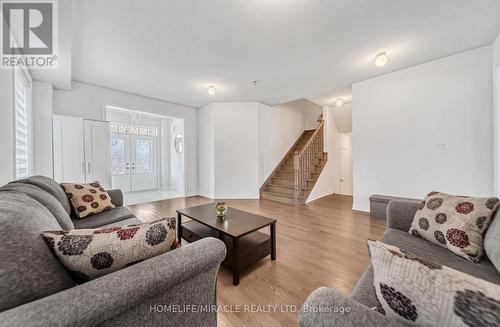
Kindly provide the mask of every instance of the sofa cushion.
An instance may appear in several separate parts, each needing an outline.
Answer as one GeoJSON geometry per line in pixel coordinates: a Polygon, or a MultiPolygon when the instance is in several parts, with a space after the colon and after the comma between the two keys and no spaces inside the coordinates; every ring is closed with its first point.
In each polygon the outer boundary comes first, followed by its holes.
{"type": "Polygon", "coordinates": [[[93,229],[85,229],[66,231],[59,230],[43,232],[43,236],[47,244],[54,252],[57,257],[73,277],[76,282],[81,283],[105,275],[166,252],[177,247],[176,236],[176,218],[164,218],[153,222],[119,227],[108,227],[93,229]]]}
{"type": "Polygon", "coordinates": [[[373,270],[371,262],[367,267],[355,286],[350,296],[354,300],[366,306],[371,308],[376,307],[378,303],[373,285],[373,270]]]}
{"type": "MultiPolygon", "coordinates": [[[[406,232],[396,229],[387,229],[384,235],[383,242],[390,245],[396,246],[403,250],[411,252],[421,257],[485,280],[500,285],[500,275],[488,258],[484,256],[479,263],[473,263],[463,258],[450,253],[447,249],[439,247],[423,239],[413,236],[406,232]]],[[[370,263],[355,286],[351,294],[353,299],[369,307],[375,307],[377,303],[373,287],[373,270],[370,263]]]]}
{"type": "Polygon", "coordinates": [[[123,220],[106,225],[100,226],[103,227],[119,227],[129,225],[141,224],[142,223],[139,219],[135,218],[129,218],[124,220],[123,220]]]}
{"type": "Polygon", "coordinates": [[[84,219],[79,219],[73,216],[72,220],[76,229],[84,229],[100,227],[132,218],[135,218],[135,216],[131,211],[124,207],[120,207],[87,217],[84,219]]]}
{"type": "Polygon", "coordinates": [[[28,178],[16,181],[10,183],[18,183],[29,184],[34,185],[40,188],[54,196],[61,204],[69,216],[72,212],[72,208],[69,200],[64,191],[58,183],[54,180],[48,177],[42,176],[33,176],[28,178]]]}
{"type": "Polygon", "coordinates": [[[36,201],[24,194],[14,191],[0,190],[0,234],[2,239],[0,249],[0,312],[44,297],[68,288],[74,285],[70,277],[45,244],[41,233],[46,230],[59,230],[60,226],[57,221],[46,208],[36,201]]]}
{"type": "Polygon", "coordinates": [[[500,326],[500,286],[488,282],[464,273],[422,258],[414,254],[377,241],[368,241],[369,250],[374,273],[374,284],[377,297],[381,304],[380,312],[405,324],[417,326],[500,326]]]}
{"type": "Polygon", "coordinates": [[[435,245],[423,239],[414,236],[402,231],[393,229],[387,229],[384,235],[383,242],[390,245],[396,246],[405,251],[409,251],[421,257],[463,272],[479,278],[484,279],[495,284],[500,285],[500,275],[491,262],[485,255],[479,263],[474,263],[463,258],[455,255],[446,249],[435,245]]]}
{"type": "Polygon", "coordinates": [[[109,195],[99,182],[88,183],[90,184],[66,183],[60,184],[66,193],[73,207],[75,215],[79,218],[83,218],[115,208],[115,205],[113,204],[109,195]]]}
{"type": "Polygon", "coordinates": [[[498,203],[498,199],[490,197],[486,198],[479,198],[449,195],[444,193],[436,192],[429,193],[421,204],[415,215],[410,231],[414,235],[419,236],[439,246],[444,247],[456,254],[474,262],[478,262],[482,257],[484,250],[484,245],[483,236],[487,229],[498,203]]]}
{"type": "Polygon", "coordinates": [[[484,240],[485,251],[488,257],[496,268],[500,274],[500,211],[497,211],[497,213],[485,235],[485,242],[484,240]]]}
{"type": "Polygon", "coordinates": [[[37,201],[49,210],[51,213],[57,220],[61,228],[71,230],[69,229],[74,229],[74,225],[68,214],[64,208],[61,204],[52,194],[45,191],[39,187],[35,185],[22,183],[10,183],[6,185],[1,189],[17,191],[25,194],[37,201]]]}

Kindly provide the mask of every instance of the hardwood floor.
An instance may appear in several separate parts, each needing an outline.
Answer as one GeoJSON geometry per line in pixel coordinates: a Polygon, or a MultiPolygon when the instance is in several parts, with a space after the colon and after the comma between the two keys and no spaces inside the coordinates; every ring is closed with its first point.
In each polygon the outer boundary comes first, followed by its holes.
{"type": "MultiPolygon", "coordinates": [[[[302,206],[296,207],[266,200],[226,200],[229,205],[239,209],[270,217],[277,220],[277,260],[273,262],[269,258],[265,258],[254,267],[242,273],[240,286],[232,286],[232,275],[221,267],[218,279],[218,305],[279,305],[278,312],[256,312],[218,313],[218,326],[297,326],[298,310],[310,293],[315,289],[322,286],[333,287],[348,295],[364,270],[369,260],[366,243],[366,239],[381,239],[385,228],[385,222],[351,210],[352,198],[347,196],[331,195],[302,206]]],[[[128,206],[141,220],[146,221],[160,217],[175,216],[175,209],[213,202],[210,198],[191,197],[166,200],[128,206]]]]}

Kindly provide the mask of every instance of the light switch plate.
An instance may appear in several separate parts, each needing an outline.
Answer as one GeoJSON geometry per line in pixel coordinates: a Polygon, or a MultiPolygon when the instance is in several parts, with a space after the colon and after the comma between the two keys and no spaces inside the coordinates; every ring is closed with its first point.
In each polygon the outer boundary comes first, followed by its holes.
{"type": "Polygon", "coordinates": [[[449,149],[448,143],[446,142],[438,142],[440,143],[436,143],[435,146],[436,151],[445,151],[449,149]]]}

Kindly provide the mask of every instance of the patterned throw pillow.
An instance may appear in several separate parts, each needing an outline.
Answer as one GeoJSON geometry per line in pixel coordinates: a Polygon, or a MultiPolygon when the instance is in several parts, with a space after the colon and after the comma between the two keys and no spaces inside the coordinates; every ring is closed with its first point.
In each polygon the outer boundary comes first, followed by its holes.
{"type": "Polygon", "coordinates": [[[421,237],[433,243],[446,248],[454,253],[474,262],[479,262],[484,251],[483,236],[489,225],[497,206],[498,198],[479,198],[449,195],[444,193],[434,192],[430,192],[421,204],[415,215],[409,232],[417,237],[421,237]]]}
{"type": "Polygon", "coordinates": [[[368,245],[374,272],[374,286],[377,298],[381,306],[378,311],[404,324],[412,326],[500,326],[500,286],[488,282],[447,267],[424,260],[397,248],[377,241],[368,241],[368,245]]]}
{"type": "Polygon", "coordinates": [[[119,227],[74,230],[68,231],[47,231],[42,233],[45,241],[62,264],[69,272],[77,283],[81,283],[121,269],[166,252],[177,247],[179,243],[176,240],[176,218],[164,218],[153,222],[119,227]]]}
{"type": "Polygon", "coordinates": [[[108,193],[104,189],[98,181],[93,183],[87,184],[63,183],[61,185],[70,200],[71,203],[78,218],[84,218],[88,216],[115,208],[108,193]]]}

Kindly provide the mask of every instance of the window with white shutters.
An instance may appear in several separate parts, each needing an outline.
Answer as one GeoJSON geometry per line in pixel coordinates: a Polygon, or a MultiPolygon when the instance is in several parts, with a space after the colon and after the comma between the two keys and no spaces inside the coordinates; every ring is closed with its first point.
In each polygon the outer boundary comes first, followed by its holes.
{"type": "Polygon", "coordinates": [[[27,177],[31,174],[31,155],[30,150],[31,144],[30,135],[31,131],[30,116],[30,83],[23,71],[19,69],[20,70],[16,70],[15,79],[15,161],[15,169],[16,179],[27,177]]]}

